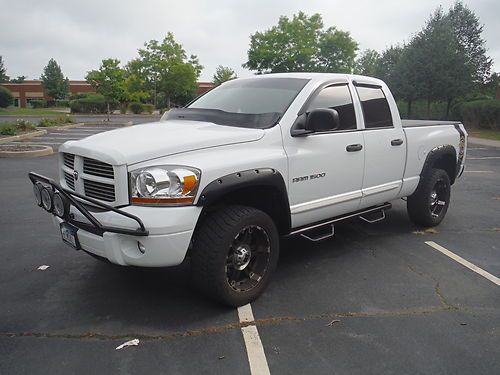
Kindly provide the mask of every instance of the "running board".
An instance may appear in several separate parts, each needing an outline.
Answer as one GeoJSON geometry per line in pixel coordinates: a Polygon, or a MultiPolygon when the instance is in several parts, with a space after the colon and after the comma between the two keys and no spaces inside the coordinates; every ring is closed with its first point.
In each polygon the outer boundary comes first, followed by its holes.
{"type": "Polygon", "coordinates": [[[302,237],[315,242],[334,236],[334,224],[353,218],[360,218],[369,223],[374,223],[385,219],[385,210],[392,208],[392,203],[385,203],[385,204],[358,211],[350,214],[343,215],[321,222],[316,223],[306,227],[304,227],[291,231],[287,236],[301,235],[302,237]],[[327,226],[330,226],[328,232],[315,236],[308,234],[303,234],[316,229],[322,229],[327,226]],[[378,214],[380,215],[373,218],[366,217],[370,214],[378,214]]]}

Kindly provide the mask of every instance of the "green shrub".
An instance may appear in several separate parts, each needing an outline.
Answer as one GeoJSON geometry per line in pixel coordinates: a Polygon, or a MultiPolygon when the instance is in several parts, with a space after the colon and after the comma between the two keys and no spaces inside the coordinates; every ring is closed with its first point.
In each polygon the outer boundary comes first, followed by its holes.
{"type": "Polygon", "coordinates": [[[162,115],[169,110],[167,109],[169,108],[161,108],[159,111],[160,115],[162,115]]]}
{"type": "Polygon", "coordinates": [[[126,114],[127,112],[127,105],[125,104],[121,104],[119,108],[121,114],[126,114]]]}
{"type": "Polygon", "coordinates": [[[56,107],[69,107],[69,100],[65,99],[60,99],[62,100],[56,100],[55,103],[56,107]]]}
{"type": "Polygon", "coordinates": [[[139,114],[143,112],[143,104],[139,102],[133,102],[129,104],[129,109],[132,113],[136,114],[139,114]]]}
{"type": "Polygon", "coordinates": [[[36,128],[34,124],[29,121],[21,119],[17,119],[15,125],[14,125],[17,131],[21,132],[35,130],[36,128]]]}
{"type": "Polygon", "coordinates": [[[31,107],[34,108],[43,108],[47,107],[47,102],[45,100],[41,99],[42,100],[32,100],[30,103],[31,107]]]}
{"type": "Polygon", "coordinates": [[[463,122],[466,127],[472,127],[484,129],[500,130],[500,101],[495,99],[480,99],[459,103],[454,106],[452,110],[454,115],[463,122]]]}
{"type": "Polygon", "coordinates": [[[15,126],[11,124],[2,124],[2,125],[0,128],[0,134],[6,136],[13,136],[17,134],[17,132],[15,126]]]}
{"type": "Polygon", "coordinates": [[[2,86],[0,86],[0,108],[7,108],[8,106],[13,104],[14,98],[11,92],[6,88],[2,86]]]}
{"type": "Polygon", "coordinates": [[[143,110],[149,114],[152,114],[154,110],[154,105],[152,104],[143,104],[143,110]]]}
{"type": "MultiPolygon", "coordinates": [[[[103,114],[107,112],[107,104],[106,100],[103,95],[97,94],[91,93],[93,94],[86,94],[86,96],[82,98],[76,99],[70,101],[70,108],[72,113],[90,113],[103,114]]],[[[110,101],[109,106],[111,111],[115,110],[118,106],[119,103],[116,101],[110,101]]]]}
{"type": "Polygon", "coordinates": [[[57,126],[75,122],[74,121],[74,120],[71,116],[67,115],[63,116],[59,116],[55,118],[44,118],[39,121],[38,126],[43,127],[57,126]]]}

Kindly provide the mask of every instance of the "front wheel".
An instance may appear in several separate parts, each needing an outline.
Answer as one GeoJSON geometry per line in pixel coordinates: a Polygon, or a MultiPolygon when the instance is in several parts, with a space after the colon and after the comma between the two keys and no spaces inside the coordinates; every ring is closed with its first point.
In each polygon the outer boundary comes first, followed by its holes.
{"type": "Polygon", "coordinates": [[[279,236],[273,220],[265,213],[255,208],[243,206],[227,206],[206,216],[195,232],[192,253],[192,267],[193,279],[197,287],[208,296],[230,306],[239,306],[252,302],[262,293],[268,284],[278,261],[279,253],[279,236]]]}
{"type": "Polygon", "coordinates": [[[451,188],[448,174],[443,169],[431,169],[429,173],[423,176],[418,188],[414,194],[408,197],[407,204],[407,208],[410,219],[416,224],[421,226],[430,227],[438,225],[445,217],[450,201],[451,188]]]}

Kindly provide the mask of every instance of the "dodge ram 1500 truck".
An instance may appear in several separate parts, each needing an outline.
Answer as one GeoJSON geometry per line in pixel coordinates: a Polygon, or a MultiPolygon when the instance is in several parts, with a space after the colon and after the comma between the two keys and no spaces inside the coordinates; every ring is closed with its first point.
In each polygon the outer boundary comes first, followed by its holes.
{"type": "Polygon", "coordinates": [[[115,264],[149,267],[175,266],[190,258],[193,278],[199,288],[213,298],[232,306],[245,304],[257,298],[267,286],[278,261],[280,237],[298,235],[316,241],[333,236],[335,222],[358,217],[371,223],[383,219],[393,200],[406,197],[409,218],[418,226],[435,226],[443,220],[450,202],[450,187],[464,170],[467,134],[462,124],[455,122],[429,121],[402,121],[390,90],[381,80],[367,77],[342,74],[289,73],[265,75],[229,81],[199,97],[183,108],[169,111],[157,122],[124,128],[65,143],[59,149],[60,182],[31,172],[30,176],[37,204],[51,213],[64,241],[73,247],[115,264]]]}

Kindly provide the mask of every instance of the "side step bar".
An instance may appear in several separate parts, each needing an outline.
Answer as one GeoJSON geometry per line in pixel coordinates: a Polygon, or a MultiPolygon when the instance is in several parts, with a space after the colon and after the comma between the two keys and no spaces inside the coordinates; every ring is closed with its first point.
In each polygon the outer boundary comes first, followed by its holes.
{"type": "Polygon", "coordinates": [[[392,208],[392,203],[385,203],[382,205],[376,206],[349,214],[343,215],[307,226],[296,229],[289,233],[287,236],[301,235],[303,237],[314,242],[323,240],[334,235],[334,224],[343,221],[354,218],[359,218],[369,223],[374,223],[385,219],[385,211],[392,208]],[[324,229],[326,231],[316,236],[304,233],[314,230],[319,230],[324,229]]]}

